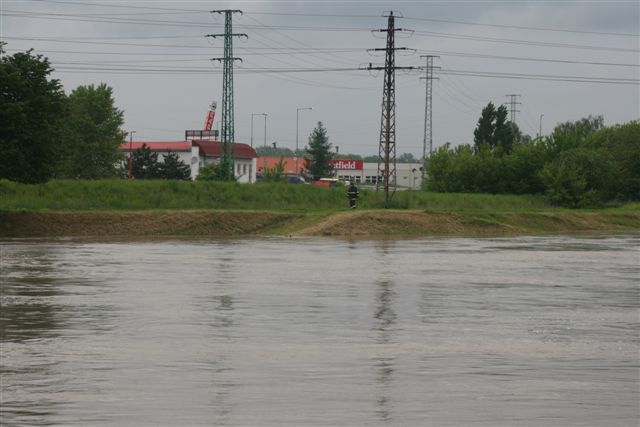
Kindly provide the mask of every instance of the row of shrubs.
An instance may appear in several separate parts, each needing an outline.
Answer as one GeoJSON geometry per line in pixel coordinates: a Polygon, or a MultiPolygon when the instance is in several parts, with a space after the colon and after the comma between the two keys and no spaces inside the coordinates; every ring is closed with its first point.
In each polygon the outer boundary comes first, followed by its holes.
{"type": "Polygon", "coordinates": [[[544,194],[550,202],[567,207],[593,207],[640,199],[640,121],[604,128],[602,117],[589,117],[577,122],[564,123],[556,127],[550,136],[514,145],[509,154],[483,144],[458,146],[454,148],[443,146],[429,158],[427,167],[428,177],[424,184],[428,191],[506,194],[544,194]]]}

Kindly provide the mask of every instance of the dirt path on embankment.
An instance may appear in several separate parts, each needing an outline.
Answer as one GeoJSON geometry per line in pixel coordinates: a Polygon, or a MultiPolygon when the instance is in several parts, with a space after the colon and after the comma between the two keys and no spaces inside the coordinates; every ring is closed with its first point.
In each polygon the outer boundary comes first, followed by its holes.
{"type": "Polygon", "coordinates": [[[577,211],[529,212],[524,213],[500,212],[445,213],[417,211],[370,210],[364,211],[325,213],[298,213],[251,211],[164,211],[102,212],[0,212],[0,237],[10,238],[19,237],[151,237],[158,236],[213,237],[218,236],[233,237],[271,235],[350,237],[360,238],[392,236],[403,237],[436,236],[488,236],[579,233],[640,233],[640,212],[609,210],[589,212],[577,211]]]}

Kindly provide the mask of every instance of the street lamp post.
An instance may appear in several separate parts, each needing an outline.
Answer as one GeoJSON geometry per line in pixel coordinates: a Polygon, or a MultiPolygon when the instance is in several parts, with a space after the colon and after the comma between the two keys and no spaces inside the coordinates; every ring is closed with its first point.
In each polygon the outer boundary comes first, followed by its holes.
{"type": "Polygon", "coordinates": [[[253,129],[254,117],[257,116],[264,116],[265,120],[264,132],[265,134],[264,139],[265,137],[265,141],[264,145],[266,146],[266,122],[267,114],[265,113],[252,113],[251,116],[251,147],[253,147],[253,136],[254,134],[253,129]]]}
{"type": "Polygon", "coordinates": [[[539,129],[539,138],[542,138],[542,119],[544,115],[545,114],[540,114],[539,129]]]}
{"type": "Polygon", "coordinates": [[[130,131],[129,135],[130,135],[129,155],[128,174],[128,179],[132,179],[132,144],[133,134],[137,132],[135,131],[130,131]]]}
{"type": "Polygon", "coordinates": [[[264,145],[266,148],[267,130],[267,113],[262,113],[264,116],[264,145]]]}
{"type": "Polygon", "coordinates": [[[304,107],[302,108],[297,108],[296,119],[296,144],[295,159],[296,175],[299,176],[298,161],[298,145],[299,123],[299,112],[303,110],[311,110],[314,108],[310,107],[304,107]]]}
{"type": "Polygon", "coordinates": [[[251,131],[250,144],[252,148],[253,146],[253,125],[255,113],[252,113],[251,116],[251,131]]]}

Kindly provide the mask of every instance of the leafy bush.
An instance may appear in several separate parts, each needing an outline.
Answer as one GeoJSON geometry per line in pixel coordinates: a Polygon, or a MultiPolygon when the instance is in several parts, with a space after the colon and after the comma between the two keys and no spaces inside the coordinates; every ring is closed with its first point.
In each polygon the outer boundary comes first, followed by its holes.
{"type": "Polygon", "coordinates": [[[272,168],[266,167],[263,170],[263,180],[267,182],[286,182],[286,175],[284,174],[285,164],[284,159],[282,156],[279,161],[272,168]]]}
{"type": "Polygon", "coordinates": [[[235,177],[228,162],[220,161],[220,162],[208,164],[200,168],[196,181],[235,181],[235,177]]]}
{"type": "Polygon", "coordinates": [[[586,146],[596,149],[600,149],[609,154],[615,163],[615,169],[618,174],[614,177],[616,181],[611,183],[615,186],[614,196],[624,200],[638,200],[640,197],[640,121],[633,121],[625,124],[603,129],[597,132],[590,134],[586,142],[586,146]]]}
{"type": "Polygon", "coordinates": [[[589,207],[601,205],[613,195],[612,182],[615,182],[616,171],[611,156],[603,150],[595,150],[583,148],[577,148],[560,153],[558,157],[543,168],[540,175],[546,189],[546,193],[550,200],[558,204],[571,207],[589,207]]]}

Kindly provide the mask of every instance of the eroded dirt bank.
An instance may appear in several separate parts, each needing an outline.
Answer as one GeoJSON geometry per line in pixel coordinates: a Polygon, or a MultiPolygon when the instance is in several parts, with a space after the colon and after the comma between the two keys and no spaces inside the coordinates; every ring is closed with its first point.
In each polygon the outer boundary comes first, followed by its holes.
{"type": "Polygon", "coordinates": [[[512,213],[507,212],[487,213],[441,213],[418,211],[399,211],[374,210],[368,211],[326,213],[295,213],[252,211],[146,211],[124,212],[0,212],[0,237],[81,237],[230,236],[275,235],[354,237],[362,238],[386,236],[490,236],[553,233],[614,232],[640,232],[640,212],[618,211],[583,212],[575,211],[512,213]]]}

